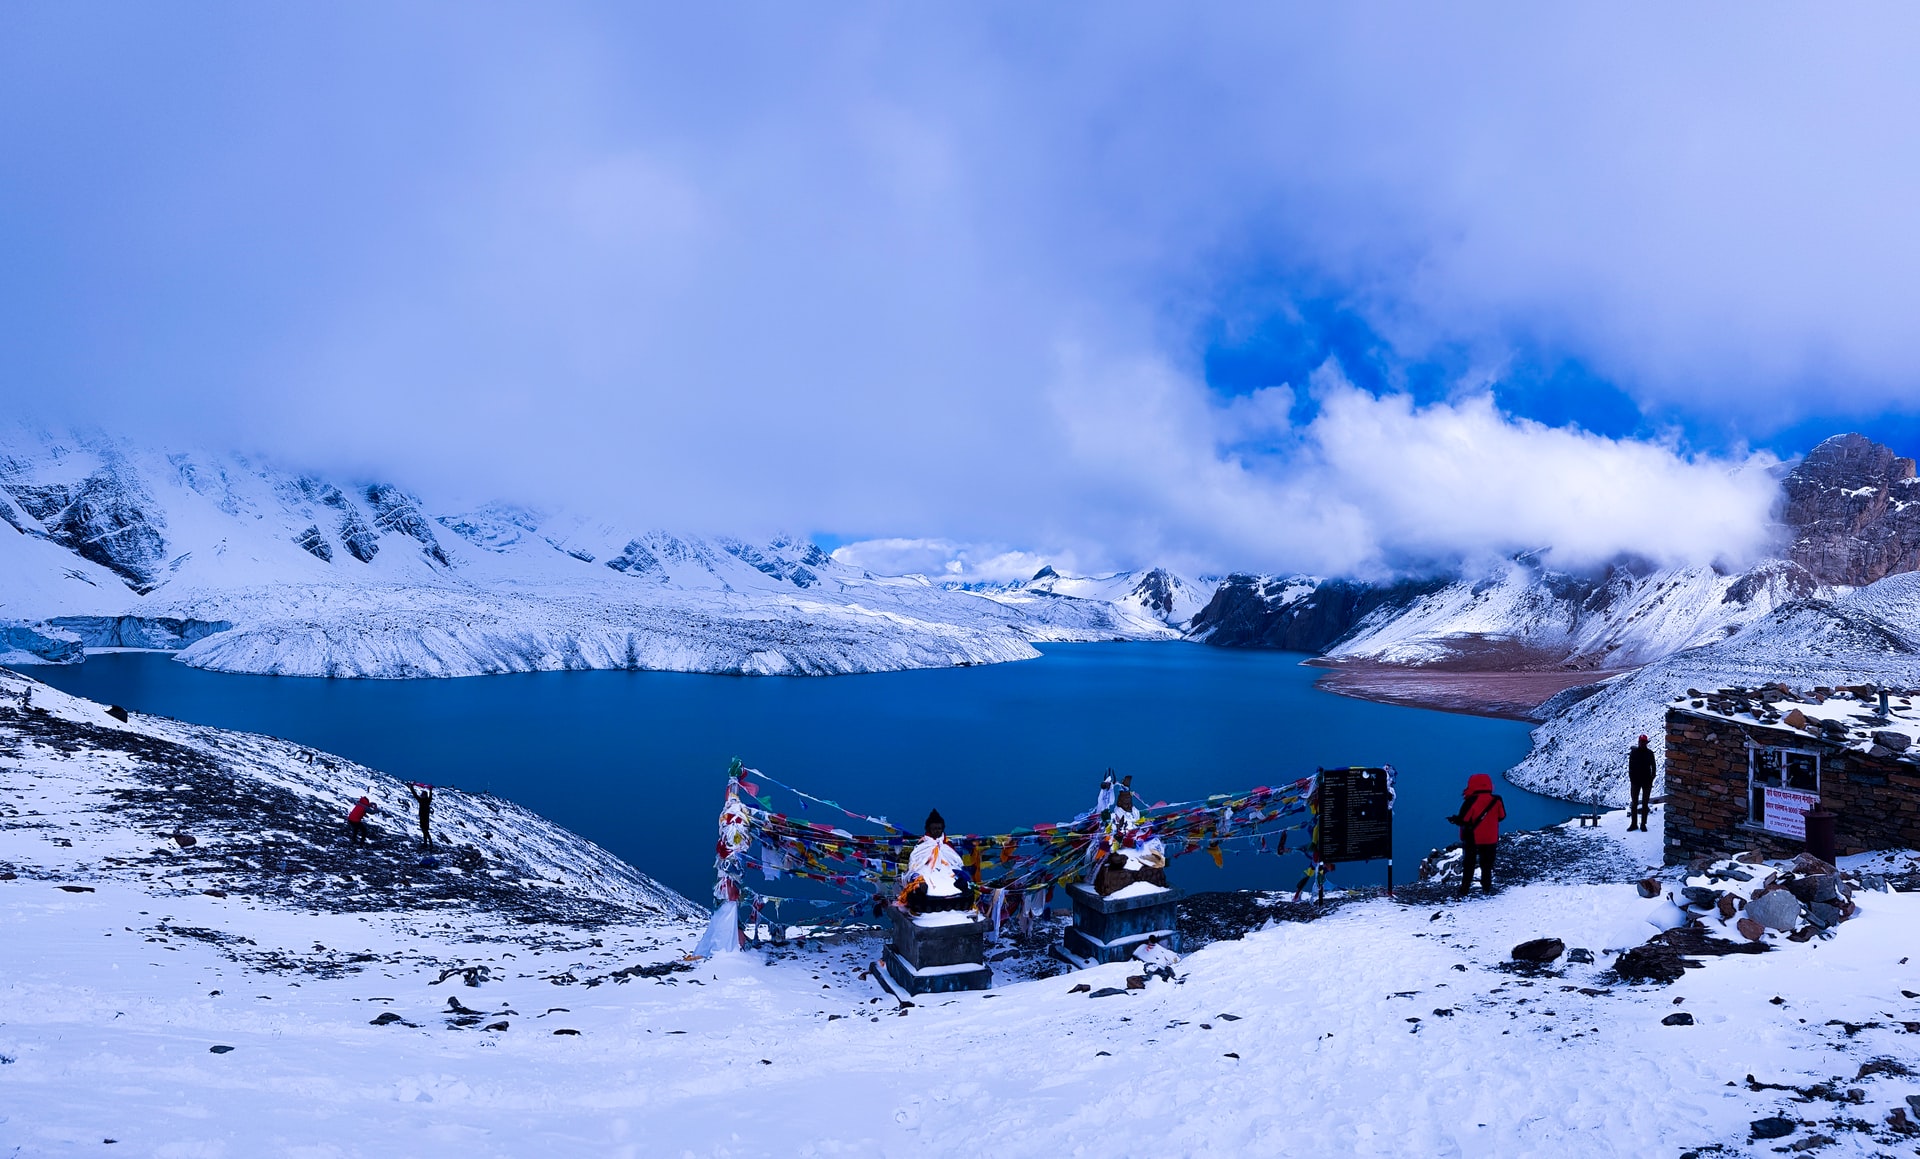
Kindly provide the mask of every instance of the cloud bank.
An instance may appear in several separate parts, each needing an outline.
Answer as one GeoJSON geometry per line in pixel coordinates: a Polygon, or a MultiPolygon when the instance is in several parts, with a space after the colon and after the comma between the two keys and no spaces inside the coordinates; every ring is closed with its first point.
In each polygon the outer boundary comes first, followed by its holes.
{"type": "Polygon", "coordinates": [[[1768,486],[1740,442],[1818,415],[1836,423],[1920,407],[1920,331],[1910,326],[1920,215],[1919,78],[1903,50],[1920,19],[1912,10],[1359,5],[1175,9],[1158,6],[698,10],[624,5],[82,9],[16,6],[0,21],[0,402],[8,411],[414,479],[451,492],[557,502],[690,530],[816,529],[854,538],[963,544],[963,570],[1021,550],[1103,567],[1368,571],[1550,544],[1570,564],[1628,551],[1674,561],[1744,557],[1764,543],[1768,486]],[[1227,398],[1205,381],[1206,336],[1310,299],[1336,301],[1377,333],[1386,386],[1358,392],[1330,368],[1227,398]],[[1575,364],[1624,390],[1655,430],[1720,431],[1710,456],[1673,437],[1615,441],[1502,416],[1483,393],[1526,360],[1575,364]],[[1394,369],[1431,360],[1452,368],[1438,393],[1402,394],[1394,369]]]}

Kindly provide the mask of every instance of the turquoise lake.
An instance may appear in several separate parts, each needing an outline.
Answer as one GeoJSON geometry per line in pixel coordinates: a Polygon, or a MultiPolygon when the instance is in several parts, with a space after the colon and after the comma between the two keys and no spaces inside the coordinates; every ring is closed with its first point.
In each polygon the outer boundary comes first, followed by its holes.
{"type": "MultiPolygon", "coordinates": [[[[687,896],[710,899],[715,822],[729,759],[736,756],[793,786],[915,830],[930,806],[939,808],[954,832],[987,833],[1071,817],[1089,807],[1106,768],[1131,775],[1147,801],[1180,801],[1303,777],[1319,766],[1392,764],[1399,773],[1395,839],[1396,878],[1407,881],[1429,849],[1457,839],[1446,821],[1470,772],[1492,772],[1508,807],[1510,828],[1553,824],[1572,816],[1573,805],[1509,786],[1500,774],[1528,749],[1527,724],[1359,701],[1318,691],[1302,655],[1168,643],[1043,644],[1039,660],[979,667],[822,678],[779,678],[595,671],[410,681],[339,680],[231,675],[196,670],[158,653],[97,654],[79,666],[26,668],[33,676],[74,694],[197,723],[276,735],[414,780],[504,796],[588,837],[687,896]]],[[[1221,869],[1202,853],[1175,861],[1172,880],[1190,889],[1293,888],[1305,864],[1302,856],[1230,855],[1221,869]]],[[[1341,865],[1329,884],[1379,883],[1385,863],[1341,865]]],[[[808,819],[835,819],[817,805],[808,819]]]]}

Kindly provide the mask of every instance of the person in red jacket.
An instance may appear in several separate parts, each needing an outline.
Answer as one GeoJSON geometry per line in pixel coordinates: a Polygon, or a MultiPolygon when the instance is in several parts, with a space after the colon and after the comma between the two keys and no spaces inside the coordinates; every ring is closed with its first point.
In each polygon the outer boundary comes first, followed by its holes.
{"type": "Polygon", "coordinates": [[[368,795],[362,795],[351,809],[347,817],[351,844],[371,844],[370,831],[365,819],[368,813],[378,811],[378,807],[373,803],[368,795]]]}
{"type": "Polygon", "coordinates": [[[1480,870],[1483,892],[1491,893],[1495,849],[1499,835],[1499,824],[1506,816],[1503,800],[1493,792],[1491,777],[1486,774],[1472,774],[1463,793],[1463,803],[1459,813],[1448,818],[1449,822],[1459,826],[1463,853],[1462,878],[1459,895],[1466,896],[1470,889],[1476,865],[1480,870]]]}

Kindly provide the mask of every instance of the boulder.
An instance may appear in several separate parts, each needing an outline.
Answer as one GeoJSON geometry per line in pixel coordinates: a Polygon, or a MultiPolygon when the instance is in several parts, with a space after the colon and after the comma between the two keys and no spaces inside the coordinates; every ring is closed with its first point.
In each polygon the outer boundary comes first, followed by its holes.
{"type": "Polygon", "coordinates": [[[1516,961],[1544,964],[1556,960],[1565,950],[1564,942],[1557,938],[1548,937],[1529,940],[1514,947],[1511,952],[1511,958],[1516,961]]]}
{"type": "Polygon", "coordinates": [[[1696,1024],[1693,1015],[1686,1012],[1678,1012],[1665,1016],[1662,1020],[1662,1024],[1668,1026],[1688,1026],[1696,1024]]]}
{"type": "Polygon", "coordinates": [[[1787,883],[1786,887],[1796,898],[1805,903],[1819,902],[1832,904],[1845,901],[1851,893],[1841,876],[1834,873],[1821,873],[1797,877],[1787,883]]]}
{"type": "Polygon", "coordinates": [[[1774,889],[1757,896],[1749,901],[1746,910],[1748,918],[1765,927],[1783,931],[1792,931],[1797,926],[1801,911],[1801,903],[1791,892],[1781,889],[1774,889]]]}
{"type": "Polygon", "coordinates": [[[1753,1139],[1761,1140],[1782,1138],[1793,1133],[1796,1129],[1795,1121],[1781,1117],[1767,1117],[1750,1122],[1750,1131],[1753,1139]]]}
{"type": "Polygon", "coordinates": [[[1834,874],[1838,871],[1834,866],[1808,853],[1803,852],[1796,857],[1790,868],[1794,874],[1809,875],[1834,874]]]}
{"type": "Polygon", "coordinates": [[[1906,733],[1892,730],[1876,730],[1871,735],[1875,744],[1894,752],[1903,752],[1911,745],[1912,740],[1906,733]]]}

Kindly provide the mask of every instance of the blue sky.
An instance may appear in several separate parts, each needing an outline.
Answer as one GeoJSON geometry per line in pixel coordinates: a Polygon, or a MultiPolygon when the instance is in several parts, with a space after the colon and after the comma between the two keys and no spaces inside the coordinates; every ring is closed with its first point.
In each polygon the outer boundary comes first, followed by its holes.
{"type": "Polygon", "coordinates": [[[22,4],[0,10],[0,395],[9,413],[402,480],[448,499],[505,495],[693,530],[811,529],[847,541],[883,536],[980,557],[1012,548],[1088,568],[1142,565],[1378,572],[1554,544],[1574,563],[1636,549],[1702,562],[1763,551],[1767,496],[1743,476],[1846,428],[1920,451],[1920,329],[1912,326],[1920,227],[1920,72],[1902,50],[1916,18],[1894,5],[1815,14],[1784,7],[1271,5],[841,6],[831,9],[623,5],[22,4]],[[1665,540],[1661,512],[1698,508],[1687,542],[1665,540]]]}

